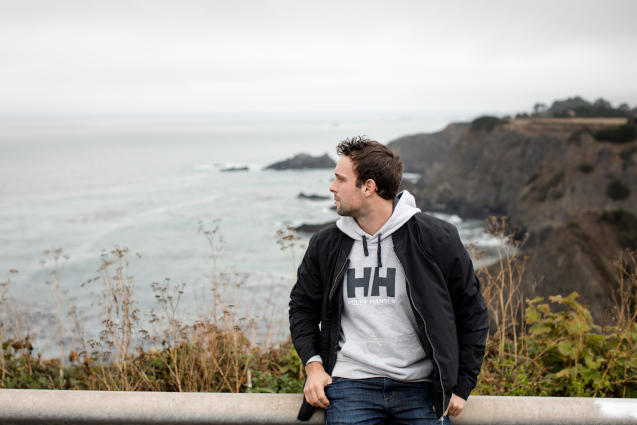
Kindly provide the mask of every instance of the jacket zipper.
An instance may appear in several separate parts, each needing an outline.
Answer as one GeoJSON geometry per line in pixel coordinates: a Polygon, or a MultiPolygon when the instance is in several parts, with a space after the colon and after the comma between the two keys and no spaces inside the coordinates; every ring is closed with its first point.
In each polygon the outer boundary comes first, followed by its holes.
{"type": "MultiPolygon", "coordinates": [[[[347,258],[345,262],[341,268],[334,282],[329,295],[328,302],[332,303],[331,302],[334,292],[341,275],[343,271],[349,263],[349,258],[347,258]]],[[[334,350],[329,359],[330,364],[335,364],[334,358],[336,357],[336,350],[334,350]]],[[[340,335],[340,319],[337,325],[337,333],[336,331],[337,337],[340,335]]],[[[328,364],[327,366],[333,369],[332,365],[328,364]]],[[[331,369],[329,373],[331,374],[331,369]]],[[[338,341],[337,344],[338,346],[338,341]]]]}
{"type": "MultiPolygon", "coordinates": [[[[428,335],[426,322],[424,318],[420,312],[417,308],[413,300],[412,294],[411,287],[403,266],[399,258],[396,254],[392,245],[392,249],[398,261],[405,276],[405,280],[409,290],[408,293],[410,301],[414,309],[418,314],[423,322],[425,330],[425,334],[432,348],[432,355],[437,366],[439,371],[441,386],[442,390],[443,403],[442,406],[444,410],[445,400],[444,386],[442,380],[442,371],[437,360],[435,356],[435,349],[428,335]]],[[[443,422],[444,418],[444,412],[442,412],[439,422],[443,422]]]]}
{"type": "Polygon", "coordinates": [[[348,265],[350,260],[348,258],[345,263],[344,263],[337,276],[330,291],[329,298],[330,302],[331,301],[334,291],[336,287],[337,282],[338,282],[341,275],[346,266],[348,265]]]}

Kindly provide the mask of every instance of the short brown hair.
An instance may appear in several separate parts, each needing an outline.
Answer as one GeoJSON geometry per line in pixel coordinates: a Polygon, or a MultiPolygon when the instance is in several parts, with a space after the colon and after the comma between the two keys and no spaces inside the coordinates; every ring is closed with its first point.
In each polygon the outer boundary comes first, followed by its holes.
{"type": "Polygon", "coordinates": [[[337,145],[336,150],[339,156],[348,156],[352,162],[354,171],[357,177],[356,186],[360,187],[369,179],[375,180],[376,185],[376,192],[384,199],[392,199],[396,196],[401,181],[404,168],[403,162],[400,158],[399,152],[394,153],[386,146],[376,141],[370,140],[364,136],[356,136],[358,137],[348,138],[337,145]]]}

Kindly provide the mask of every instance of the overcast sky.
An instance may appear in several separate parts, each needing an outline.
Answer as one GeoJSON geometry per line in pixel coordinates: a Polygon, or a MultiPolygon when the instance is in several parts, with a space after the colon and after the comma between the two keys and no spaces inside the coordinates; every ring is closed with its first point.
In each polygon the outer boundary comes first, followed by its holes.
{"type": "Polygon", "coordinates": [[[534,103],[580,95],[592,101],[602,96],[617,106],[621,101],[637,107],[637,1],[448,1],[236,1],[53,1],[0,0],[0,115],[61,114],[158,114],[286,112],[447,111],[471,110],[505,114],[530,109],[534,103]]]}

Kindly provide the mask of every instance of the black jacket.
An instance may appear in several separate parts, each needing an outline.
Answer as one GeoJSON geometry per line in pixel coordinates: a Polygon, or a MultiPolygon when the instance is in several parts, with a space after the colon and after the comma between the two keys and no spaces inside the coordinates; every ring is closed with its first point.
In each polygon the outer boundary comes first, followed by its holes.
{"type": "MultiPolygon", "coordinates": [[[[407,290],[418,325],[418,335],[423,348],[433,365],[432,383],[435,409],[439,417],[445,412],[452,393],[466,400],[477,381],[483,359],[488,328],[488,313],[480,291],[480,283],[474,272],[472,262],[459,237],[456,227],[447,222],[423,213],[418,213],[392,235],[395,253],[405,272],[407,290]]],[[[340,319],[343,302],[341,284],[349,263],[348,257],[354,241],[338,229],[336,225],[331,225],[312,236],[297,274],[297,281],[292,290],[289,307],[291,336],[295,347],[304,365],[312,356],[320,354],[326,371],[330,376],[335,365],[340,332],[340,319]]],[[[304,400],[299,416],[299,420],[308,420],[315,409],[304,400]]]]}

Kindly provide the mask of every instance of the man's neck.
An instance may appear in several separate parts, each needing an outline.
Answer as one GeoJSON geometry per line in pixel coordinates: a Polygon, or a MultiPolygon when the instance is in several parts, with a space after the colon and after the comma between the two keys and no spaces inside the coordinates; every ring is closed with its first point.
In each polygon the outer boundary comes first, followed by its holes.
{"type": "Polygon", "coordinates": [[[382,201],[376,202],[369,206],[369,209],[366,214],[356,218],[358,224],[362,230],[371,235],[373,235],[381,229],[384,224],[388,221],[392,214],[393,210],[393,200],[386,200],[381,198],[382,201]]]}

